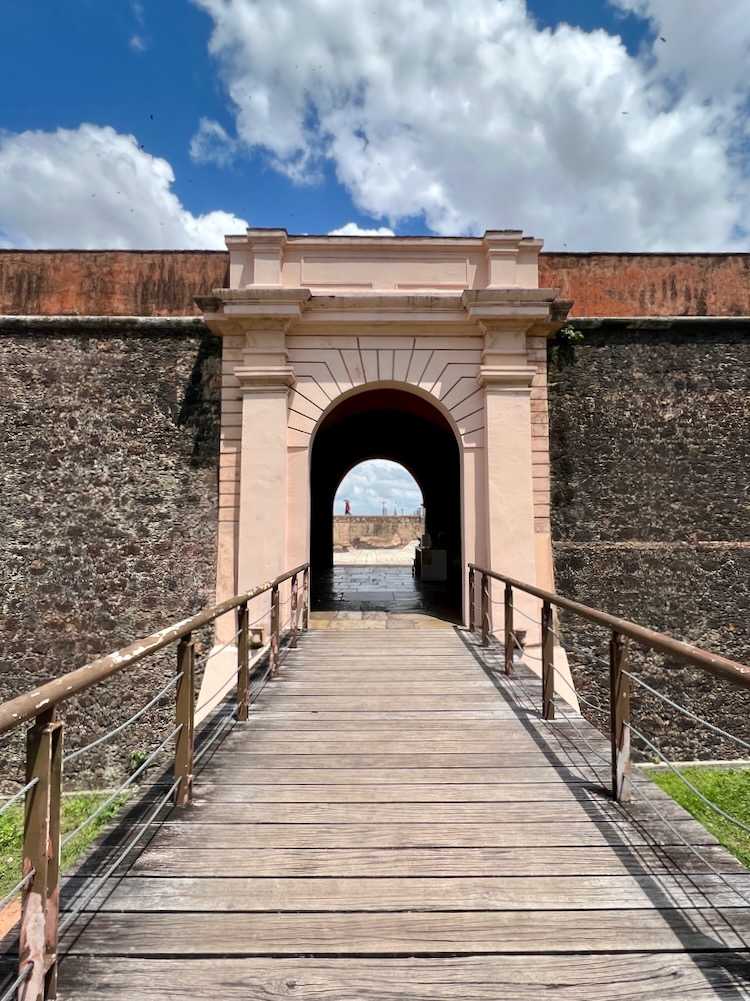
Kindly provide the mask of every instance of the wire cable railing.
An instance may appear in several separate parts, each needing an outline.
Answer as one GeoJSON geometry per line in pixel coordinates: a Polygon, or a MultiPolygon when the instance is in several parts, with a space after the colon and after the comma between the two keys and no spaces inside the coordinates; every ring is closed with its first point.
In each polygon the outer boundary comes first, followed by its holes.
{"type": "MultiPolygon", "coordinates": [[[[656,743],[631,721],[631,690],[639,687],[695,723],[743,748],[750,748],[750,743],[659,691],[628,668],[628,642],[691,664],[744,688],[750,688],[750,668],[630,622],[505,576],[470,565],[471,629],[475,627],[476,574],[480,576],[482,645],[486,647],[495,636],[491,623],[490,607],[501,604],[504,608],[503,653],[506,681],[523,693],[524,702],[547,724],[558,716],[571,724],[576,739],[570,738],[580,759],[596,774],[592,757],[610,766],[612,797],[618,804],[634,800],[641,805],[695,857],[746,905],[750,905],[750,896],[713,863],[658,806],[663,797],[657,786],[631,766],[631,739],[675,775],[706,809],[744,833],[750,833],[750,826],[707,795],[664,754],[656,743]],[[552,606],[565,609],[611,631],[608,671],[609,705],[604,706],[579,694],[554,663],[554,639],[561,639],[553,627],[552,606]],[[578,724],[583,717],[568,714],[558,700],[554,700],[556,680],[575,693],[579,703],[609,719],[611,763],[593,746],[578,724]],[[529,690],[522,673],[514,671],[515,653],[521,660],[541,664],[543,697],[541,714],[535,706],[535,694],[529,690]],[[541,630],[540,657],[526,650],[518,640],[513,625],[517,613],[541,630]],[[542,601],[540,621],[515,607],[513,597],[516,588],[542,601]],[[504,602],[492,601],[489,584],[491,579],[505,583],[504,602]]],[[[560,742],[570,736],[555,727],[552,731],[560,742]]],[[[628,811],[625,815],[631,822],[643,824],[628,811]]],[[[570,662],[572,668],[591,667],[570,662]]]]}
{"type": "MultiPolygon", "coordinates": [[[[0,908],[21,894],[18,976],[0,997],[3,1001],[18,991],[19,1001],[46,999],[48,984],[55,983],[55,968],[59,958],[58,937],[89,906],[170,803],[181,808],[191,802],[195,767],[236,721],[247,719],[248,710],[280,664],[280,652],[295,646],[299,630],[307,628],[309,612],[309,565],[305,563],[265,583],[203,610],[0,705],[0,742],[7,742],[27,724],[26,783],[0,806],[0,816],[23,799],[24,803],[23,857],[25,874],[0,901],[0,908]],[[174,695],[174,725],[147,757],[73,829],[60,838],[63,770],[87,753],[123,734],[170,695],[174,695]],[[60,920],[56,903],[59,897],[61,852],[92,832],[94,823],[120,807],[118,802],[173,743],[173,779],[148,816],[103,873],[85,881],[79,895],[60,920]],[[176,645],[177,672],[136,712],[98,737],[63,755],[64,722],[57,717],[60,705],[171,645],[176,645]],[[237,615],[237,628],[230,638],[204,656],[203,664],[236,644],[236,666],[209,699],[196,699],[196,633],[229,613],[237,615]],[[250,629],[263,620],[270,622],[269,640],[250,661],[250,629]],[[247,611],[251,601],[270,593],[270,606],[251,622],[247,611]],[[269,662],[265,678],[250,691],[251,671],[265,656],[269,662]],[[196,736],[196,712],[212,702],[217,703],[196,736]],[[226,693],[236,687],[236,708],[226,715],[226,693]],[[290,581],[289,599],[280,602],[279,587],[290,581]],[[291,605],[290,617],[280,626],[281,606],[291,605]],[[41,921],[47,934],[37,934],[41,921]]],[[[164,787],[160,778],[153,788],[164,787]]]]}
{"type": "Polygon", "coordinates": [[[109,808],[126,790],[134,784],[137,779],[164,749],[169,742],[183,729],[184,724],[180,723],[175,727],[129,776],[107,797],[78,825],[61,839],[61,848],[64,848],[83,832],[90,824],[109,808]]]}
{"type": "Polygon", "coordinates": [[[634,683],[701,726],[741,746],[750,751],[750,743],[722,728],[715,725],[652,687],[642,679],[625,670],[624,674],[634,683]]]}
{"type": "Polygon", "coordinates": [[[58,932],[61,936],[93,899],[112,875],[119,867],[135,846],[143,837],[153,823],[160,812],[170,801],[181,779],[176,779],[159,800],[156,806],[145,822],[140,826],[123,851],[109,865],[104,872],[93,879],[93,887],[78,900],[60,923],[58,932]]]}
{"type": "Polygon", "coordinates": [[[11,998],[14,998],[18,989],[28,981],[33,971],[33,963],[26,963],[13,981],[0,996],[0,1001],[10,1001],[11,998]]]}
{"type": "Polygon", "coordinates": [[[39,777],[37,776],[27,783],[5,801],[0,808],[0,817],[18,801],[27,795],[27,793],[37,785],[39,781],[39,777]]]}
{"type": "Polygon", "coordinates": [[[182,671],[173,677],[158,691],[154,697],[124,722],[116,727],[87,744],[71,752],[63,757],[64,764],[69,764],[84,754],[109,741],[124,731],[145,715],[148,711],[159,703],[166,693],[170,691],[177,685],[184,675],[182,671]]]}
{"type": "MultiPolygon", "coordinates": [[[[641,779],[631,776],[630,783],[634,799],[652,812],[658,821],[676,837],[681,846],[685,847],[706,869],[712,873],[737,897],[745,904],[750,906],[750,895],[746,894],[736,883],[729,880],[724,873],[711,862],[657,806],[655,797],[644,794],[644,790],[653,789],[653,784],[646,778],[641,779]]],[[[566,740],[573,745],[577,754],[585,760],[586,752],[605,765],[609,765],[607,759],[593,747],[576,723],[576,717],[571,717],[563,711],[559,714],[571,724],[576,733],[576,741],[555,727],[553,731],[558,741],[566,740]],[[581,744],[586,748],[585,752],[581,751],[581,744]]],[[[521,690],[527,708],[534,708],[533,694],[529,691],[521,674],[514,674],[510,681],[521,690]]],[[[687,780],[691,787],[707,805],[716,806],[687,780]]],[[[597,766],[589,760],[585,764],[593,773],[597,775],[597,766]]],[[[658,749],[648,741],[653,750],[658,753],[658,749]]],[[[518,651],[522,656],[524,652],[518,645],[518,651]]],[[[640,737],[642,736],[631,726],[632,730],[640,737]]],[[[664,758],[665,762],[674,770],[673,766],[664,758]]],[[[543,723],[553,724],[548,720],[542,720],[543,723]]],[[[720,812],[729,820],[725,811],[720,812]]]]}

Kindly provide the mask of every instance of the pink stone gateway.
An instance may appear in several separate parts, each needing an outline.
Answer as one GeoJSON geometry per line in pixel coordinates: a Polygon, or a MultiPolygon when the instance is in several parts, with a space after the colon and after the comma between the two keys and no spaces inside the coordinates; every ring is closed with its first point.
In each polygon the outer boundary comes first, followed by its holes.
{"type": "MultiPolygon", "coordinates": [[[[430,455],[429,429],[413,447],[430,456],[437,505],[455,502],[457,530],[451,559],[461,569],[471,560],[551,589],[553,585],[550,525],[547,379],[545,339],[565,323],[570,304],[560,300],[556,289],[539,288],[538,257],[543,242],[515,230],[489,230],[482,238],[294,236],[281,229],[254,229],[225,239],[230,253],[229,286],[197,300],[210,329],[223,338],[221,437],[217,600],[222,600],[315,555],[315,536],[329,530],[315,504],[324,469],[334,468],[336,458],[314,444],[332,422],[342,426],[387,399],[390,412],[402,406],[404,434],[392,433],[380,444],[380,457],[397,456],[413,426],[447,428],[457,451],[457,463],[442,462],[439,448],[430,455]]],[[[460,606],[466,620],[468,595],[463,584],[460,606]]]]}

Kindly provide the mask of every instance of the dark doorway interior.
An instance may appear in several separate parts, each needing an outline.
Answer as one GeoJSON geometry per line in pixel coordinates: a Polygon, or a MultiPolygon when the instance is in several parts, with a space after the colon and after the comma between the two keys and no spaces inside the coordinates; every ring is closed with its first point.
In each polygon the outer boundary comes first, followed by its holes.
{"type": "MultiPolygon", "coordinates": [[[[425,509],[425,527],[435,546],[446,550],[448,555],[448,581],[439,587],[416,588],[406,580],[412,571],[405,569],[401,590],[412,588],[423,610],[428,610],[433,589],[435,612],[460,619],[462,570],[461,559],[460,465],[458,445],[450,425],[434,406],[412,393],[391,389],[377,389],[354,395],[341,403],[326,417],[315,436],[311,464],[311,524],[312,610],[328,608],[334,600],[356,606],[358,598],[341,596],[342,568],[333,569],[333,501],[338,486],[345,474],[356,464],[367,459],[384,458],[400,463],[413,475],[423,494],[425,509]]],[[[388,574],[389,584],[380,603],[371,595],[360,602],[358,607],[388,610],[388,594],[393,590],[394,574],[388,574]]]]}

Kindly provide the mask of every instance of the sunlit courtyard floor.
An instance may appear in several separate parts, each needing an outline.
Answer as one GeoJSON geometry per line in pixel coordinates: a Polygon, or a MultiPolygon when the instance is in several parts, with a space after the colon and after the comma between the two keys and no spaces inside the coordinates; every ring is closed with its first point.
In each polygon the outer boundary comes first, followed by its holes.
{"type": "Polygon", "coordinates": [[[400,548],[388,549],[351,549],[346,552],[334,552],[334,566],[395,566],[412,567],[418,542],[414,541],[400,548]]]}
{"type": "Polygon", "coordinates": [[[366,628],[417,628],[422,624],[434,627],[436,619],[450,623],[458,622],[458,602],[447,583],[423,583],[414,579],[411,566],[385,565],[336,565],[333,569],[314,576],[311,607],[313,625],[318,628],[340,628],[347,622],[357,621],[366,628]]]}

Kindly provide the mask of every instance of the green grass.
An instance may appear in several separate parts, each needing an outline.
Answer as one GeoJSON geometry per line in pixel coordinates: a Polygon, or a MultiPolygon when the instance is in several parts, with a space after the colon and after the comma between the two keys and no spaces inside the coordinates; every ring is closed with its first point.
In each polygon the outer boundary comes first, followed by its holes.
{"type": "MultiPolygon", "coordinates": [[[[6,894],[20,878],[23,823],[23,804],[19,802],[0,816],[0,899],[6,894]]],[[[116,815],[127,799],[126,793],[118,797],[75,838],[63,850],[61,863],[63,872],[71,868],[84,853],[111,819],[116,815]]],[[[102,792],[86,792],[64,796],[62,804],[62,836],[73,830],[110,795],[102,792]]]]}
{"type": "MultiPolygon", "coordinates": [[[[732,853],[745,865],[750,867],[750,835],[723,818],[708,807],[671,771],[654,771],[649,775],[657,785],[690,813],[732,853]]],[[[697,766],[691,766],[679,769],[701,793],[728,813],[750,826],[750,769],[725,769],[697,766]]]]}

